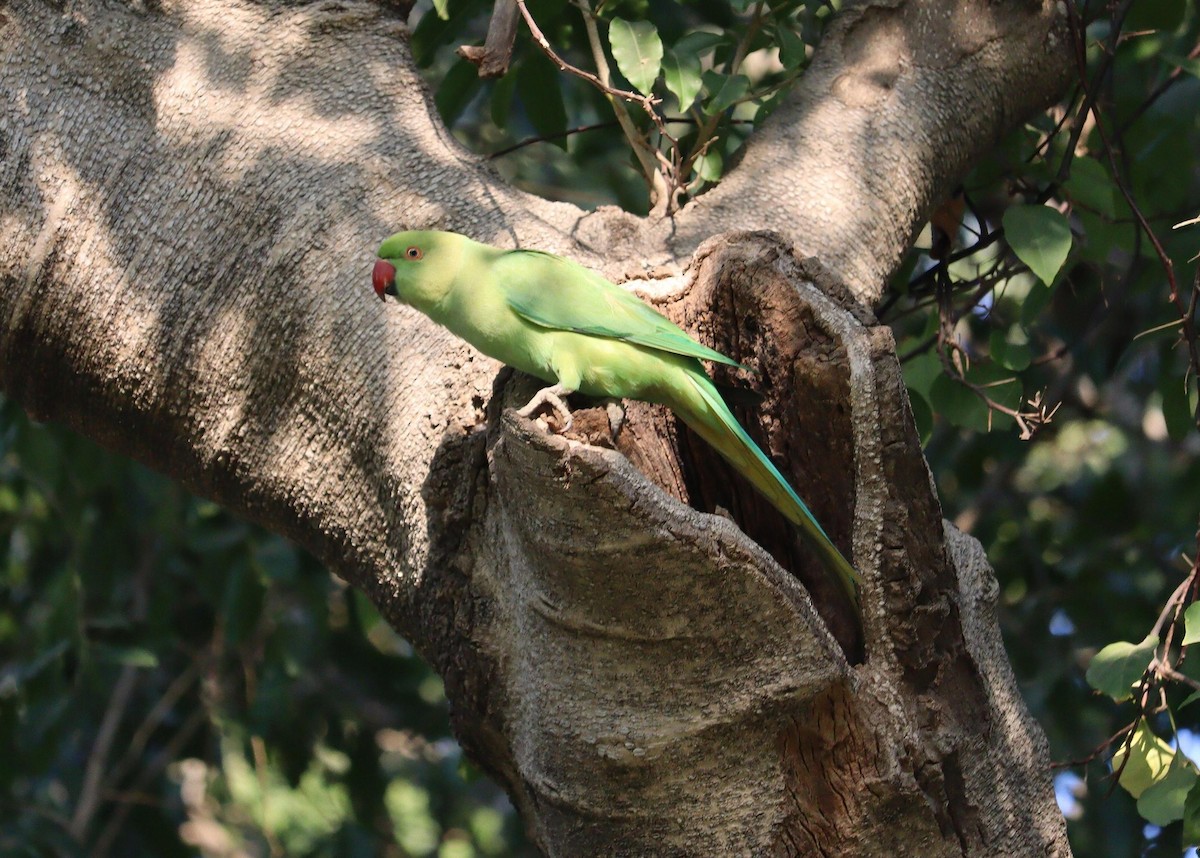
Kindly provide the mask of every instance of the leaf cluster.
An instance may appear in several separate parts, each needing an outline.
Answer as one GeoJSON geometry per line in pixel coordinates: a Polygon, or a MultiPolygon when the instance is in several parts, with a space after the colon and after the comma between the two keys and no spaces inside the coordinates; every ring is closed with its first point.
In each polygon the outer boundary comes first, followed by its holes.
{"type": "Polygon", "coordinates": [[[787,0],[774,4],[739,1],[666,4],[616,0],[591,6],[586,0],[530,0],[522,6],[545,37],[557,61],[545,54],[525,26],[519,29],[509,72],[497,80],[482,80],[471,62],[453,54],[454,47],[484,41],[487,7],[477,0],[446,0],[421,16],[413,32],[414,53],[435,84],[435,100],[443,118],[472,149],[496,154],[498,166],[519,184],[544,195],[590,205],[611,199],[638,213],[653,208],[666,214],[719,179],[747,135],[770,114],[789,85],[802,73],[834,7],[818,0],[787,0]],[[558,61],[578,73],[558,74],[558,61]],[[580,74],[597,77],[602,86],[580,74]]]}

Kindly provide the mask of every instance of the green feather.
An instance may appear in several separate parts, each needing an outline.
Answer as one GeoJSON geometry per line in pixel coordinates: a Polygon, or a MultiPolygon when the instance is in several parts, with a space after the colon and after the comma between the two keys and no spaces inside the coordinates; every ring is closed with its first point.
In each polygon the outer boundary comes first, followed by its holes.
{"type": "Polygon", "coordinates": [[[519,250],[506,252],[495,264],[496,277],[503,285],[509,305],[522,317],[542,327],[617,339],[673,353],[745,368],[738,362],[697,342],[681,329],[630,292],[611,283],[598,274],[560,257],[540,251],[519,250]]]}

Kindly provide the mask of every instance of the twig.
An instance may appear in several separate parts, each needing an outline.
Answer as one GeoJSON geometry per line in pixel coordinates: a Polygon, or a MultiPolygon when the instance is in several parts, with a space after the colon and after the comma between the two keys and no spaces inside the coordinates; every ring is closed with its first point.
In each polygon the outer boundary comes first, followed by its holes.
{"type": "MultiPolygon", "coordinates": [[[[535,135],[487,155],[488,160],[495,159],[531,145],[561,139],[575,134],[608,128],[619,127],[619,122],[615,120],[604,122],[594,123],[575,127],[558,133],[546,135],[535,135]]],[[[664,117],[663,121],[667,124],[680,124],[699,125],[698,121],[690,117],[664,117]]],[[[736,125],[753,125],[755,121],[747,119],[731,119],[730,123],[736,125]]]]}
{"type": "Polygon", "coordinates": [[[1095,109],[1094,93],[1101,88],[1115,60],[1117,40],[1125,18],[1132,4],[1132,0],[1125,0],[1122,7],[1114,11],[1108,47],[1097,69],[1092,89],[1087,86],[1086,51],[1086,41],[1084,29],[1080,20],[1078,11],[1072,4],[1068,12],[1073,38],[1072,44],[1080,76],[1079,90],[1083,95],[1083,101],[1064,151],[1063,160],[1049,190],[1061,185],[1069,175],[1070,169],[1080,137],[1085,127],[1088,114],[1093,113],[1098,124],[1100,119],[1095,109]]]}
{"type": "Polygon", "coordinates": [[[665,135],[665,129],[656,108],[660,100],[652,95],[644,95],[611,87],[607,61],[604,56],[593,14],[586,0],[572,0],[582,13],[597,72],[593,74],[570,64],[555,52],[527,9],[526,0],[515,0],[521,14],[539,48],[560,70],[586,80],[602,92],[610,102],[618,121],[639,162],[645,179],[650,188],[652,205],[655,210],[664,209],[668,203],[668,183],[659,166],[659,154],[636,127],[624,106],[625,101],[638,103],[665,135]]]}
{"type": "Polygon", "coordinates": [[[1074,760],[1059,762],[1051,762],[1050,769],[1073,768],[1087,765],[1092,762],[1118,739],[1122,738],[1136,727],[1138,719],[1122,728],[1095,747],[1093,751],[1085,757],[1074,760]]]}
{"type": "Polygon", "coordinates": [[[607,84],[596,75],[568,63],[555,52],[527,9],[524,0],[516,0],[517,5],[535,41],[543,52],[560,70],[576,76],[589,82],[605,94],[618,99],[638,103],[650,114],[654,113],[654,106],[660,100],[653,96],[646,96],[633,92],[615,88],[607,84]]]}
{"type": "Polygon", "coordinates": [[[611,120],[606,122],[594,123],[573,128],[553,134],[531,137],[486,155],[489,160],[498,158],[534,144],[553,141],[584,132],[620,126],[618,120],[611,120]]]}
{"type": "Polygon", "coordinates": [[[106,789],[114,789],[132,768],[154,732],[167,717],[174,706],[193,685],[208,663],[206,659],[193,661],[184,672],[175,677],[135,731],[124,753],[113,768],[106,780],[106,789]]]}
{"type": "Polygon", "coordinates": [[[122,718],[136,684],[138,668],[127,664],[122,670],[115,685],[86,765],[83,784],[69,828],[70,835],[79,843],[83,843],[89,826],[99,803],[104,768],[122,718]]]}
{"type": "MultiPolygon", "coordinates": [[[[143,769],[132,788],[133,793],[141,791],[173,761],[191,739],[196,731],[208,721],[208,712],[202,708],[196,708],[189,716],[177,732],[147,767],[143,769]]],[[[119,804],[97,839],[91,854],[94,858],[105,858],[119,834],[129,812],[134,805],[127,803],[119,804]]]]}
{"type": "MultiPolygon", "coordinates": [[[[1116,185],[1139,225],[1139,234],[1144,234],[1153,247],[1167,278],[1169,290],[1169,300],[1175,305],[1183,324],[1182,338],[1187,344],[1191,371],[1200,376],[1200,349],[1197,345],[1195,326],[1195,289],[1191,300],[1186,308],[1180,296],[1172,261],[1133,196],[1128,184],[1122,180],[1112,145],[1102,118],[1091,97],[1086,79],[1086,57],[1084,51],[1084,36],[1078,12],[1072,4],[1067,4],[1069,21],[1076,48],[1076,60],[1080,67],[1081,84],[1084,88],[1085,102],[1095,117],[1097,130],[1116,185]]],[[[1114,19],[1114,31],[1118,32],[1125,13],[1131,4],[1127,1],[1114,19]]]]}
{"type": "MultiPolygon", "coordinates": [[[[1178,66],[1169,73],[1168,77],[1157,86],[1138,107],[1119,127],[1117,133],[1119,137],[1127,130],[1176,83],[1187,78],[1183,73],[1183,68],[1178,66]]],[[[1187,59],[1195,59],[1200,58],[1200,42],[1187,53],[1187,59]]]]}

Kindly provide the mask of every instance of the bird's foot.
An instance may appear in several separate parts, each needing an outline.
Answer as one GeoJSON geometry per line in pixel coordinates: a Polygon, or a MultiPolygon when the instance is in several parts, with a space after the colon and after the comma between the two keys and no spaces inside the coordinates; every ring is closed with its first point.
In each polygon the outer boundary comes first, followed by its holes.
{"type": "Polygon", "coordinates": [[[517,411],[518,415],[528,418],[539,408],[545,404],[549,404],[564,421],[561,431],[565,432],[571,429],[574,417],[562,398],[572,392],[560,384],[556,384],[541,390],[522,408],[517,411]]]}
{"type": "Polygon", "coordinates": [[[622,401],[613,399],[615,400],[608,400],[605,404],[611,435],[614,440],[617,438],[625,422],[625,410],[622,401]]]}

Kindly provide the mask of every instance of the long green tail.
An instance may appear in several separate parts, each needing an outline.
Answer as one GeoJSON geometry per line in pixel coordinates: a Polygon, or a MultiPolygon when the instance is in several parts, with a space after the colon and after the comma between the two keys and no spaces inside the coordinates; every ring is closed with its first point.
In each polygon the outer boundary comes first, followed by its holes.
{"type": "Polygon", "coordinates": [[[809,545],[816,551],[826,568],[837,576],[855,606],[859,604],[858,588],[862,578],[832,542],[804,502],[734,417],[711,382],[704,376],[688,373],[688,379],[707,408],[702,411],[693,412],[685,408],[676,408],[677,413],[684,421],[733,465],[778,509],[791,521],[799,527],[809,545]]]}

